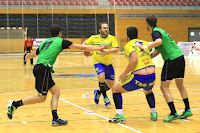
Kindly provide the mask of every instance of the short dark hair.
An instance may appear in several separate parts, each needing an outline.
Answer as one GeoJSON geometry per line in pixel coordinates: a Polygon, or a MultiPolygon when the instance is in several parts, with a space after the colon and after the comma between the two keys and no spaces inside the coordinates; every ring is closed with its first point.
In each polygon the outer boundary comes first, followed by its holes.
{"type": "Polygon", "coordinates": [[[99,27],[97,28],[101,29],[102,24],[107,24],[108,26],[108,23],[106,22],[100,22],[99,25],[99,27]]]}
{"type": "Polygon", "coordinates": [[[136,27],[128,27],[127,30],[127,36],[128,36],[130,40],[138,38],[138,31],[136,27]]]}
{"type": "Polygon", "coordinates": [[[147,16],[146,19],[146,20],[151,27],[157,27],[157,17],[154,15],[149,15],[151,16],[147,16]]]}
{"type": "Polygon", "coordinates": [[[32,36],[28,36],[27,39],[29,38],[32,39],[32,36]]]}
{"type": "Polygon", "coordinates": [[[52,36],[53,37],[57,37],[59,33],[61,30],[61,26],[59,25],[54,25],[50,27],[50,32],[52,36]]]}

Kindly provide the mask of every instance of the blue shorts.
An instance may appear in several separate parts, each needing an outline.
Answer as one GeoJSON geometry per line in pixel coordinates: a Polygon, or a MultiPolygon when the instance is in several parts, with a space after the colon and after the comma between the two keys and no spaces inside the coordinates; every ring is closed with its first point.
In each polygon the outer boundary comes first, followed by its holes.
{"type": "Polygon", "coordinates": [[[120,80],[120,84],[125,90],[130,91],[136,90],[142,88],[147,91],[151,90],[153,87],[155,83],[155,73],[148,75],[136,75],[132,74],[128,75],[123,83],[120,80]]]}
{"type": "Polygon", "coordinates": [[[99,75],[99,74],[104,72],[105,74],[105,79],[114,80],[115,79],[115,75],[114,70],[112,64],[109,65],[109,66],[102,64],[99,63],[94,65],[96,73],[99,75]]]}

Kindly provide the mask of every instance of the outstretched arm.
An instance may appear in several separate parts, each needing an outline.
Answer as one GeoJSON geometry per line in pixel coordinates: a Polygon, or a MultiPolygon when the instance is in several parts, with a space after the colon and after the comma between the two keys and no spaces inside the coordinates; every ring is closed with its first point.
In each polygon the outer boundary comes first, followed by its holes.
{"type": "Polygon", "coordinates": [[[85,45],[77,44],[74,43],[70,45],[69,48],[74,49],[78,49],[84,51],[98,51],[105,52],[103,50],[107,48],[109,48],[109,46],[99,47],[94,47],[89,45],[85,45]]]}
{"type": "Polygon", "coordinates": [[[151,44],[146,46],[142,46],[141,44],[137,43],[137,46],[142,50],[147,49],[151,49],[155,47],[160,46],[162,44],[162,40],[163,39],[159,38],[157,39],[152,43],[151,44]]]}
{"type": "Polygon", "coordinates": [[[120,48],[112,48],[110,49],[106,49],[105,52],[101,53],[101,56],[105,56],[106,54],[113,53],[118,53],[119,49],[120,48]]]}

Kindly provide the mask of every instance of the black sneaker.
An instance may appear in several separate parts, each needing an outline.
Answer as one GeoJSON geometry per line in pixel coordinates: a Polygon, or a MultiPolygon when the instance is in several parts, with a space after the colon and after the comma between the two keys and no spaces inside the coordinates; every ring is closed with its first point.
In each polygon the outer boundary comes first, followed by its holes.
{"type": "Polygon", "coordinates": [[[52,120],[52,126],[58,126],[65,125],[69,122],[67,120],[63,120],[60,118],[56,119],[58,120],[52,120]]]}

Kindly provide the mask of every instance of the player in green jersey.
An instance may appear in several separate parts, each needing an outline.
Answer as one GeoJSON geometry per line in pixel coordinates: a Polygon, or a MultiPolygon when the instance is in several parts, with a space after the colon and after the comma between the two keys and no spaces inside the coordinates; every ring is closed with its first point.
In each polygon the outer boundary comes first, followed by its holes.
{"type": "Polygon", "coordinates": [[[13,114],[15,110],[19,107],[23,105],[27,105],[31,104],[40,103],[44,102],[46,99],[48,91],[52,92],[51,106],[52,114],[53,118],[52,123],[53,126],[65,125],[69,122],[58,117],[57,112],[58,101],[60,93],[60,89],[58,87],[54,82],[51,75],[51,72],[53,72],[53,66],[59,53],[64,49],[69,49],[67,48],[73,49],[73,48],[85,51],[85,50],[94,51],[101,51],[103,54],[103,49],[108,48],[107,46],[101,47],[96,47],[77,44],[71,42],[67,40],[62,39],[61,36],[62,38],[61,26],[57,25],[53,25],[50,29],[50,34],[51,32],[52,37],[42,42],[36,52],[35,51],[31,53],[26,56],[25,61],[30,58],[36,57],[38,54],[38,59],[35,66],[34,65],[33,73],[35,77],[35,87],[38,92],[38,95],[33,96],[29,96],[18,101],[9,100],[8,103],[8,110],[7,114],[9,119],[12,119],[13,114]]]}
{"type": "Polygon", "coordinates": [[[160,52],[164,61],[164,65],[162,69],[161,80],[161,87],[160,87],[166,101],[171,111],[171,112],[168,118],[164,119],[164,122],[169,122],[173,120],[180,118],[178,117],[183,118],[183,119],[193,115],[192,114],[189,104],[188,95],[188,94],[185,87],[184,86],[183,82],[185,69],[185,61],[184,56],[182,52],[178,46],[168,33],[162,29],[157,27],[157,17],[153,15],[151,15],[146,17],[146,20],[147,30],[152,32],[153,43],[147,46],[138,45],[142,50],[146,49],[150,49],[156,47],[156,51],[152,52],[151,57],[153,58],[159,54],[160,52]],[[185,111],[179,116],[177,112],[176,111],[173,100],[173,97],[169,89],[170,84],[173,78],[174,80],[175,78],[175,82],[178,89],[184,102],[185,106],[185,111]]]}

